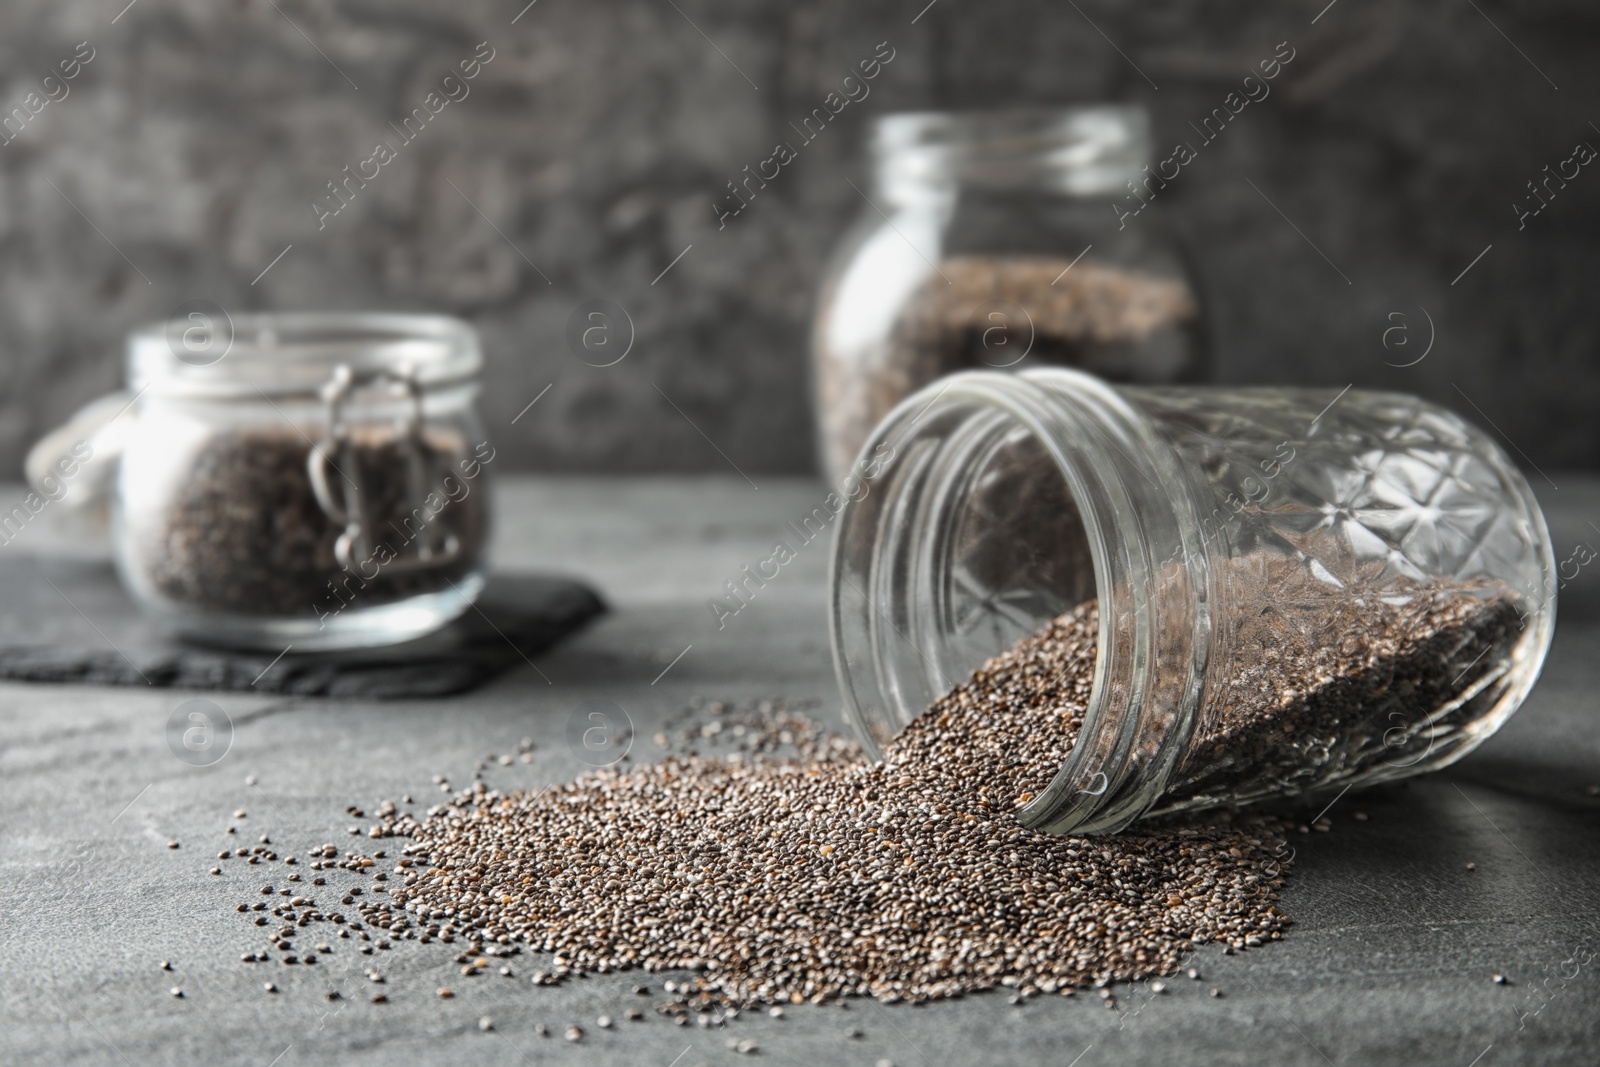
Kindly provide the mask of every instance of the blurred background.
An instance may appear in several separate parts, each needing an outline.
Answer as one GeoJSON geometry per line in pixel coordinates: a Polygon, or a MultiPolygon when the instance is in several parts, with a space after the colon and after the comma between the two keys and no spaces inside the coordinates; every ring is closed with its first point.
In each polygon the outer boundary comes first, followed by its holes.
{"type": "Polygon", "coordinates": [[[482,412],[510,469],[550,471],[725,471],[805,473],[816,469],[806,340],[819,277],[850,221],[867,209],[866,122],[891,110],[1132,101],[1149,107],[1161,156],[1283,41],[1295,52],[1267,99],[1242,114],[1162,196],[1193,257],[1213,336],[1208,376],[1220,381],[1375,386],[1423,393],[1497,430],[1522,461],[1545,469],[1600,466],[1600,304],[1590,292],[1600,273],[1600,167],[1539,187],[1582,141],[1600,147],[1600,9],[1577,0],[1297,0],[1281,3],[1077,0],[732,3],[716,0],[373,2],[369,0],[134,0],[19,0],[0,14],[1,105],[11,117],[0,152],[0,468],[16,479],[27,446],[85,402],[120,385],[121,336],[195,298],[235,311],[299,308],[430,310],[460,314],[481,328],[488,362],[482,412]],[[883,42],[894,54],[863,99],[850,104],[748,208],[719,228],[714,203],[883,42]],[[330,183],[358,165],[481,42],[490,56],[464,99],[450,103],[337,213],[318,218],[330,183]],[[636,334],[627,359],[602,369],[574,357],[564,337],[575,308],[600,298],[625,307],[636,334]],[[42,80],[75,55],[82,67],[69,82],[42,80]],[[1409,329],[1411,348],[1395,349],[1397,323],[1409,329]]]}

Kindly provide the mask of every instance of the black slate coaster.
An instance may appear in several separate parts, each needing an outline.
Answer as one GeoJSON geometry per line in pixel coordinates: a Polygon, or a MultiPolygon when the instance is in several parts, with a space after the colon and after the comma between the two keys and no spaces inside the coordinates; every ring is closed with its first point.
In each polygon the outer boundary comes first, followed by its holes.
{"type": "Polygon", "coordinates": [[[274,654],[187,645],[165,634],[140,614],[121,586],[111,565],[18,556],[0,558],[0,679],[40,682],[146,686],[385,699],[433,697],[468,691],[544,651],[606,610],[602,599],[587,586],[566,578],[492,574],[475,607],[438,632],[403,644],[355,651],[274,654]]]}

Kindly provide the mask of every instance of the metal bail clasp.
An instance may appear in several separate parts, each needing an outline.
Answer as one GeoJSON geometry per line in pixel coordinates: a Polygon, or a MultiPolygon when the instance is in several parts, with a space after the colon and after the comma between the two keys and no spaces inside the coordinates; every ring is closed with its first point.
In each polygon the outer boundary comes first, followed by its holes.
{"type": "MultiPolygon", "coordinates": [[[[317,501],[325,513],[344,528],[334,544],[335,559],[348,571],[374,554],[373,524],[378,518],[370,507],[360,455],[344,416],[344,407],[359,381],[348,364],[339,364],[319,392],[327,410],[323,439],[308,454],[308,476],[317,501]],[[340,478],[340,488],[336,496],[328,476],[330,466],[340,478]]],[[[392,558],[382,565],[392,573],[443,566],[460,556],[460,539],[453,533],[441,532],[432,521],[436,516],[426,508],[432,454],[423,436],[422,389],[409,365],[392,374],[379,371],[363,378],[359,385],[390,380],[404,390],[411,404],[395,443],[405,458],[405,499],[394,508],[415,517],[420,510],[425,517],[415,532],[416,555],[392,558]]]]}

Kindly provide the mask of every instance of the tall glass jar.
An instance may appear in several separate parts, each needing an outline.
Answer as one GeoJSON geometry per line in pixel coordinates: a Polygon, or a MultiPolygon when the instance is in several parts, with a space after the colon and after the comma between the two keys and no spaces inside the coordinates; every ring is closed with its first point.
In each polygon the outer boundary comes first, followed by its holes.
{"type": "Polygon", "coordinates": [[[489,511],[485,469],[495,456],[474,411],[481,359],[475,331],[459,320],[425,315],[320,313],[233,316],[213,307],[134,332],[127,343],[127,380],[131,398],[98,441],[115,440],[115,454],[100,448],[95,461],[116,463],[112,520],[115,557],[124,584],[145,613],[181,636],[210,643],[298,651],[381,645],[426,634],[464,611],[483,587],[489,511]]]}
{"type": "Polygon", "coordinates": [[[1048,788],[1018,811],[1023,825],[1059,833],[1115,832],[1144,814],[1346,788],[1432,770],[1459,758],[1489,736],[1523,701],[1538,673],[1553,634],[1555,571],[1547,527],[1527,483],[1492,440],[1445,409],[1399,394],[1288,388],[1115,388],[1080,372],[1044,368],[1016,375],[968,371],[934,384],[896,408],[864,446],[861,479],[841,513],[832,562],[831,641],[846,708],[871,752],[981,664],[1076,606],[1095,602],[1099,636],[1091,695],[1072,749],[1048,788]]]}
{"type": "Polygon", "coordinates": [[[815,404],[824,470],[837,484],[872,429],[897,402],[940,375],[964,369],[1019,369],[1055,364],[1084,368],[1110,381],[1149,383],[1198,381],[1206,371],[1200,300],[1180,243],[1161,217],[1165,201],[1156,198],[1148,115],[1138,106],[1088,106],[1063,109],[893,114],[876,120],[871,141],[872,181],[857,223],[843,240],[822,283],[812,337],[815,404]],[[1150,211],[1123,209],[1149,200],[1150,211]]]}

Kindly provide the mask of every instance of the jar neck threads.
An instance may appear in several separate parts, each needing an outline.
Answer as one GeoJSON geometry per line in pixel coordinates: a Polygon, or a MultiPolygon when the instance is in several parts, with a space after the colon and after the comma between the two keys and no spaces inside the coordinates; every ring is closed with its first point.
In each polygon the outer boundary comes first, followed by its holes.
{"type": "Polygon", "coordinates": [[[1056,109],[1023,109],[981,112],[917,112],[886,115],[875,122],[871,139],[877,193],[896,206],[949,198],[959,188],[1041,192],[1079,196],[1122,194],[1127,182],[1139,179],[1152,154],[1149,114],[1137,105],[1099,105],[1056,109]]]}

